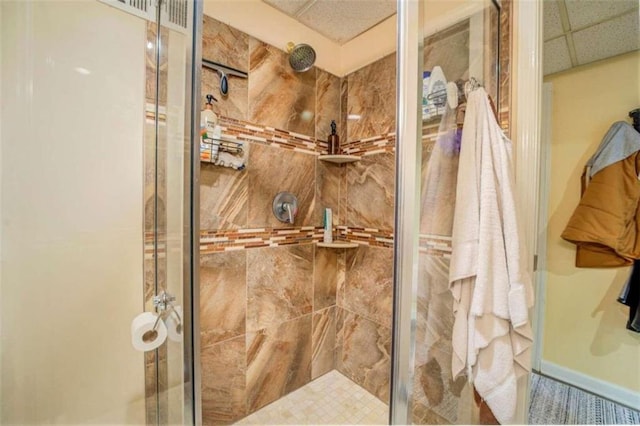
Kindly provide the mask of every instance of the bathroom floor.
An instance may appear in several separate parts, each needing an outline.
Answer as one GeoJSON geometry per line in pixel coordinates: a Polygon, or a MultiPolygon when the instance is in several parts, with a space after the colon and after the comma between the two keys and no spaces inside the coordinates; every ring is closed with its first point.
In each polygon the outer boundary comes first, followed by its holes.
{"type": "Polygon", "coordinates": [[[544,376],[533,373],[531,387],[531,398],[529,414],[529,424],[593,424],[597,425],[608,424],[640,424],[640,412],[544,376]]]}
{"type": "Polygon", "coordinates": [[[284,397],[266,406],[236,423],[236,425],[282,425],[286,424],[305,425],[379,425],[388,424],[388,406],[340,373],[334,370],[326,374],[284,397]]]}

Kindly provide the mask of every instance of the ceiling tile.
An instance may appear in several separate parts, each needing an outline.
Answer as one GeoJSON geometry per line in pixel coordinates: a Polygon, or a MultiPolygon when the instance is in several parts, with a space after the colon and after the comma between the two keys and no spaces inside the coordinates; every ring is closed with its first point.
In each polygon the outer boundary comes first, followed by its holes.
{"type": "Polygon", "coordinates": [[[309,0],[262,0],[266,3],[291,16],[295,16],[296,12],[298,12],[303,6],[309,2],[309,0]]]}
{"type": "Polygon", "coordinates": [[[590,25],[598,23],[628,11],[638,10],[638,0],[565,0],[570,23],[572,30],[580,29],[590,25]]]}
{"type": "Polygon", "coordinates": [[[543,36],[545,41],[553,39],[563,34],[564,34],[557,2],[554,0],[543,1],[543,9],[544,13],[543,18],[543,36]]]}
{"type": "Polygon", "coordinates": [[[333,40],[341,44],[348,41],[396,13],[396,0],[318,0],[307,10],[299,16],[299,20],[304,24],[333,40]]]}
{"type": "Polygon", "coordinates": [[[543,75],[551,74],[568,69],[572,67],[568,48],[565,36],[562,36],[555,39],[544,42],[543,75]]]}
{"type": "Polygon", "coordinates": [[[578,63],[581,65],[631,51],[636,50],[640,48],[640,44],[639,17],[637,12],[630,12],[618,18],[610,20],[574,33],[573,37],[578,63]]]}

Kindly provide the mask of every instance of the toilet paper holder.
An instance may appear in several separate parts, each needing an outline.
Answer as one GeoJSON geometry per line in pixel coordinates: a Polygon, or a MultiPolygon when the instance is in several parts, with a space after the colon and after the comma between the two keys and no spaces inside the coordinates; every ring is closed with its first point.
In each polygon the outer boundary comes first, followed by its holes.
{"type": "Polygon", "coordinates": [[[154,296],[152,300],[153,306],[158,310],[158,315],[154,325],[153,330],[155,331],[157,327],[160,320],[163,320],[170,316],[172,313],[175,314],[178,320],[178,324],[181,326],[182,322],[182,318],[173,305],[173,303],[176,299],[174,296],[164,291],[154,296]]]}

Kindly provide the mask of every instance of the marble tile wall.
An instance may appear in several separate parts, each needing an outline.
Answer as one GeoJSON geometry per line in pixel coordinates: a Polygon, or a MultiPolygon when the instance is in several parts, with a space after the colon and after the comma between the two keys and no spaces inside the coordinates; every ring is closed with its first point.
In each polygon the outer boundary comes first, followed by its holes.
{"type": "MultiPolygon", "coordinates": [[[[341,111],[341,79],[329,73],[322,70],[317,70],[316,93],[316,109],[315,132],[315,138],[322,140],[326,140],[331,131],[330,125],[332,120],[336,121],[337,128],[338,132],[347,130],[343,127],[341,111]]],[[[345,139],[340,138],[343,142],[345,139]]]]}
{"type": "Polygon", "coordinates": [[[361,246],[356,249],[348,250],[346,254],[346,263],[345,284],[338,289],[338,306],[385,327],[391,328],[392,294],[392,269],[388,267],[393,263],[393,251],[385,248],[361,246]]]}
{"type": "Polygon", "coordinates": [[[466,377],[452,378],[451,369],[452,346],[451,339],[454,319],[451,307],[453,302],[448,283],[449,260],[444,258],[421,253],[419,265],[419,279],[417,307],[416,348],[414,387],[414,424],[469,424],[471,420],[469,398],[472,391],[467,382],[466,377]]]}
{"type": "Polygon", "coordinates": [[[247,346],[247,408],[249,412],[253,412],[269,403],[274,401],[309,382],[311,378],[311,364],[312,346],[311,337],[312,315],[305,315],[297,318],[248,333],[246,338],[247,346]]]}
{"type": "Polygon", "coordinates": [[[285,246],[207,254],[201,256],[200,312],[203,409],[203,424],[228,424],[249,414],[335,368],[337,315],[336,300],[337,286],[344,286],[344,253],[317,247],[311,244],[285,246]]]}
{"type": "Polygon", "coordinates": [[[395,176],[395,153],[380,153],[382,154],[363,156],[360,161],[348,165],[346,180],[347,185],[346,194],[346,224],[350,226],[361,226],[389,230],[393,229],[394,218],[395,176]]]}
{"type": "Polygon", "coordinates": [[[393,54],[342,79],[318,69],[295,75],[288,67],[285,53],[206,17],[203,57],[249,71],[246,87],[231,85],[228,98],[217,96],[217,76],[211,72],[203,86],[203,95],[210,92],[220,100],[214,105],[228,131],[249,143],[248,167],[240,172],[202,163],[201,172],[201,308],[203,380],[203,416],[205,424],[224,424],[237,420],[312,380],[336,368],[387,403],[390,371],[393,198],[394,191],[395,61],[393,54]],[[344,225],[335,237],[358,238],[364,247],[350,251],[318,248],[309,243],[319,238],[318,231],[324,207],[333,208],[335,225],[344,225]],[[344,148],[365,157],[362,162],[344,167],[316,160],[335,118],[344,148]],[[284,189],[295,193],[299,200],[299,211],[294,228],[276,221],[271,212],[272,195],[284,189]],[[276,132],[290,132],[291,137],[300,137],[316,146],[287,145],[287,136],[276,132]],[[363,115],[363,122],[350,126],[345,118],[349,108],[363,115]],[[263,133],[274,133],[262,141],[263,133]]]}
{"type": "Polygon", "coordinates": [[[385,403],[389,402],[391,328],[392,312],[393,237],[395,182],[395,55],[389,55],[343,78],[341,86],[343,117],[350,113],[360,115],[360,120],[347,120],[346,138],[342,145],[343,152],[362,156],[360,161],[342,166],[338,184],[339,212],[340,222],[337,228],[337,238],[361,243],[357,249],[348,249],[344,255],[345,269],[344,283],[337,286],[336,344],[336,369],[373,394],[385,403]]]}
{"type": "Polygon", "coordinates": [[[258,144],[254,144],[251,148],[249,155],[248,178],[248,226],[253,227],[271,226],[273,227],[285,225],[274,216],[272,209],[273,197],[281,191],[288,191],[296,195],[298,199],[298,212],[294,222],[299,226],[322,225],[322,220],[315,207],[316,171],[315,173],[316,160],[315,156],[294,152],[287,152],[258,144]]]}
{"type": "Polygon", "coordinates": [[[313,245],[293,245],[283,249],[265,248],[247,251],[247,308],[247,330],[252,331],[267,328],[292,319],[311,313],[314,294],[313,283],[313,245]]]}
{"type": "Polygon", "coordinates": [[[292,70],[288,63],[288,56],[284,51],[250,37],[249,47],[250,57],[249,100],[249,121],[256,123],[266,124],[278,128],[288,130],[315,137],[316,76],[316,67],[304,73],[298,73],[292,70]]]}
{"type": "Polygon", "coordinates": [[[359,115],[360,119],[347,121],[347,142],[373,136],[387,134],[395,130],[396,92],[395,88],[396,74],[396,57],[394,53],[354,72],[347,76],[347,104],[346,111],[348,115],[359,115]]]}
{"type": "Polygon", "coordinates": [[[387,248],[360,246],[359,248],[347,250],[345,257],[345,282],[337,287],[337,295],[336,368],[387,404],[389,395],[391,317],[392,301],[392,275],[393,251],[387,248]]]}
{"type": "Polygon", "coordinates": [[[384,402],[389,403],[390,356],[391,352],[391,330],[375,322],[342,308],[337,308],[336,355],[336,368],[343,374],[384,402]]]}
{"type": "MultiPolygon", "coordinates": [[[[202,58],[213,62],[220,63],[247,73],[249,69],[249,38],[247,34],[205,15],[203,25],[202,48],[202,58]]],[[[212,94],[217,100],[214,104],[213,109],[219,115],[240,120],[248,120],[248,79],[241,78],[234,76],[228,76],[229,91],[227,96],[223,96],[220,92],[220,74],[213,70],[203,67],[201,84],[202,98],[202,107],[204,108],[206,94],[212,94]]]]}
{"type": "Polygon", "coordinates": [[[271,200],[278,191],[288,190],[297,195],[300,202],[299,223],[305,225],[321,225],[321,208],[315,204],[316,159],[292,151],[306,151],[320,153],[326,145],[324,141],[330,131],[329,124],[333,118],[340,122],[341,82],[339,78],[315,67],[304,73],[296,73],[289,67],[286,53],[212,18],[205,16],[203,31],[203,58],[248,72],[248,79],[229,76],[229,96],[221,97],[219,90],[219,75],[215,72],[203,67],[202,100],[208,92],[218,98],[212,107],[231,134],[246,142],[249,155],[247,168],[243,172],[203,163],[201,169],[201,230],[235,229],[250,226],[282,226],[271,214],[271,200]],[[244,132],[239,128],[247,123],[253,123],[272,135],[271,148],[264,148],[265,143],[247,142],[262,138],[248,128],[244,132]],[[287,143],[281,132],[290,132],[301,140],[300,149],[294,144],[291,151],[275,149],[279,144],[287,148],[287,143]]]}

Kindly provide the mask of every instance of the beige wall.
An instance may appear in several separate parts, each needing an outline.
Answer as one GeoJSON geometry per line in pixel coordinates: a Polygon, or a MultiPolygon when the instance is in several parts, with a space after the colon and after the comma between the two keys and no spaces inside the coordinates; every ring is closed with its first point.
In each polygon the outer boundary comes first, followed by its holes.
{"type": "Polygon", "coordinates": [[[144,423],[143,353],[134,351],[130,342],[130,322],[142,309],[142,208],[145,26],[144,21],[98,2],[1,2],[2,16],[2,79],[1,120],[2,163],[0,168],[2,187],[1,272],[2,370],[2,424],[84,424],[95,422],[113,424],[144,423]]]}
{"type": "Polygon", "coordinates": [[[635,52],[547,77],[544,81],[553,83],[552,115],[551,169],[547,236],[548,240],[546,299],[544,322],[543,360],[634,391],[640,391],[640,336],[625,329],[629,309],[615,301],[630,272],[630,268],[604,269],[575,269],[575,247],[559,237],[579,200],[580,178],[584,164],[596,149],[605,133],[613,122],[627,119],[628,112],[640,105],[640,84],[638,80],[640,60],[640,52],[635,52]]]}

